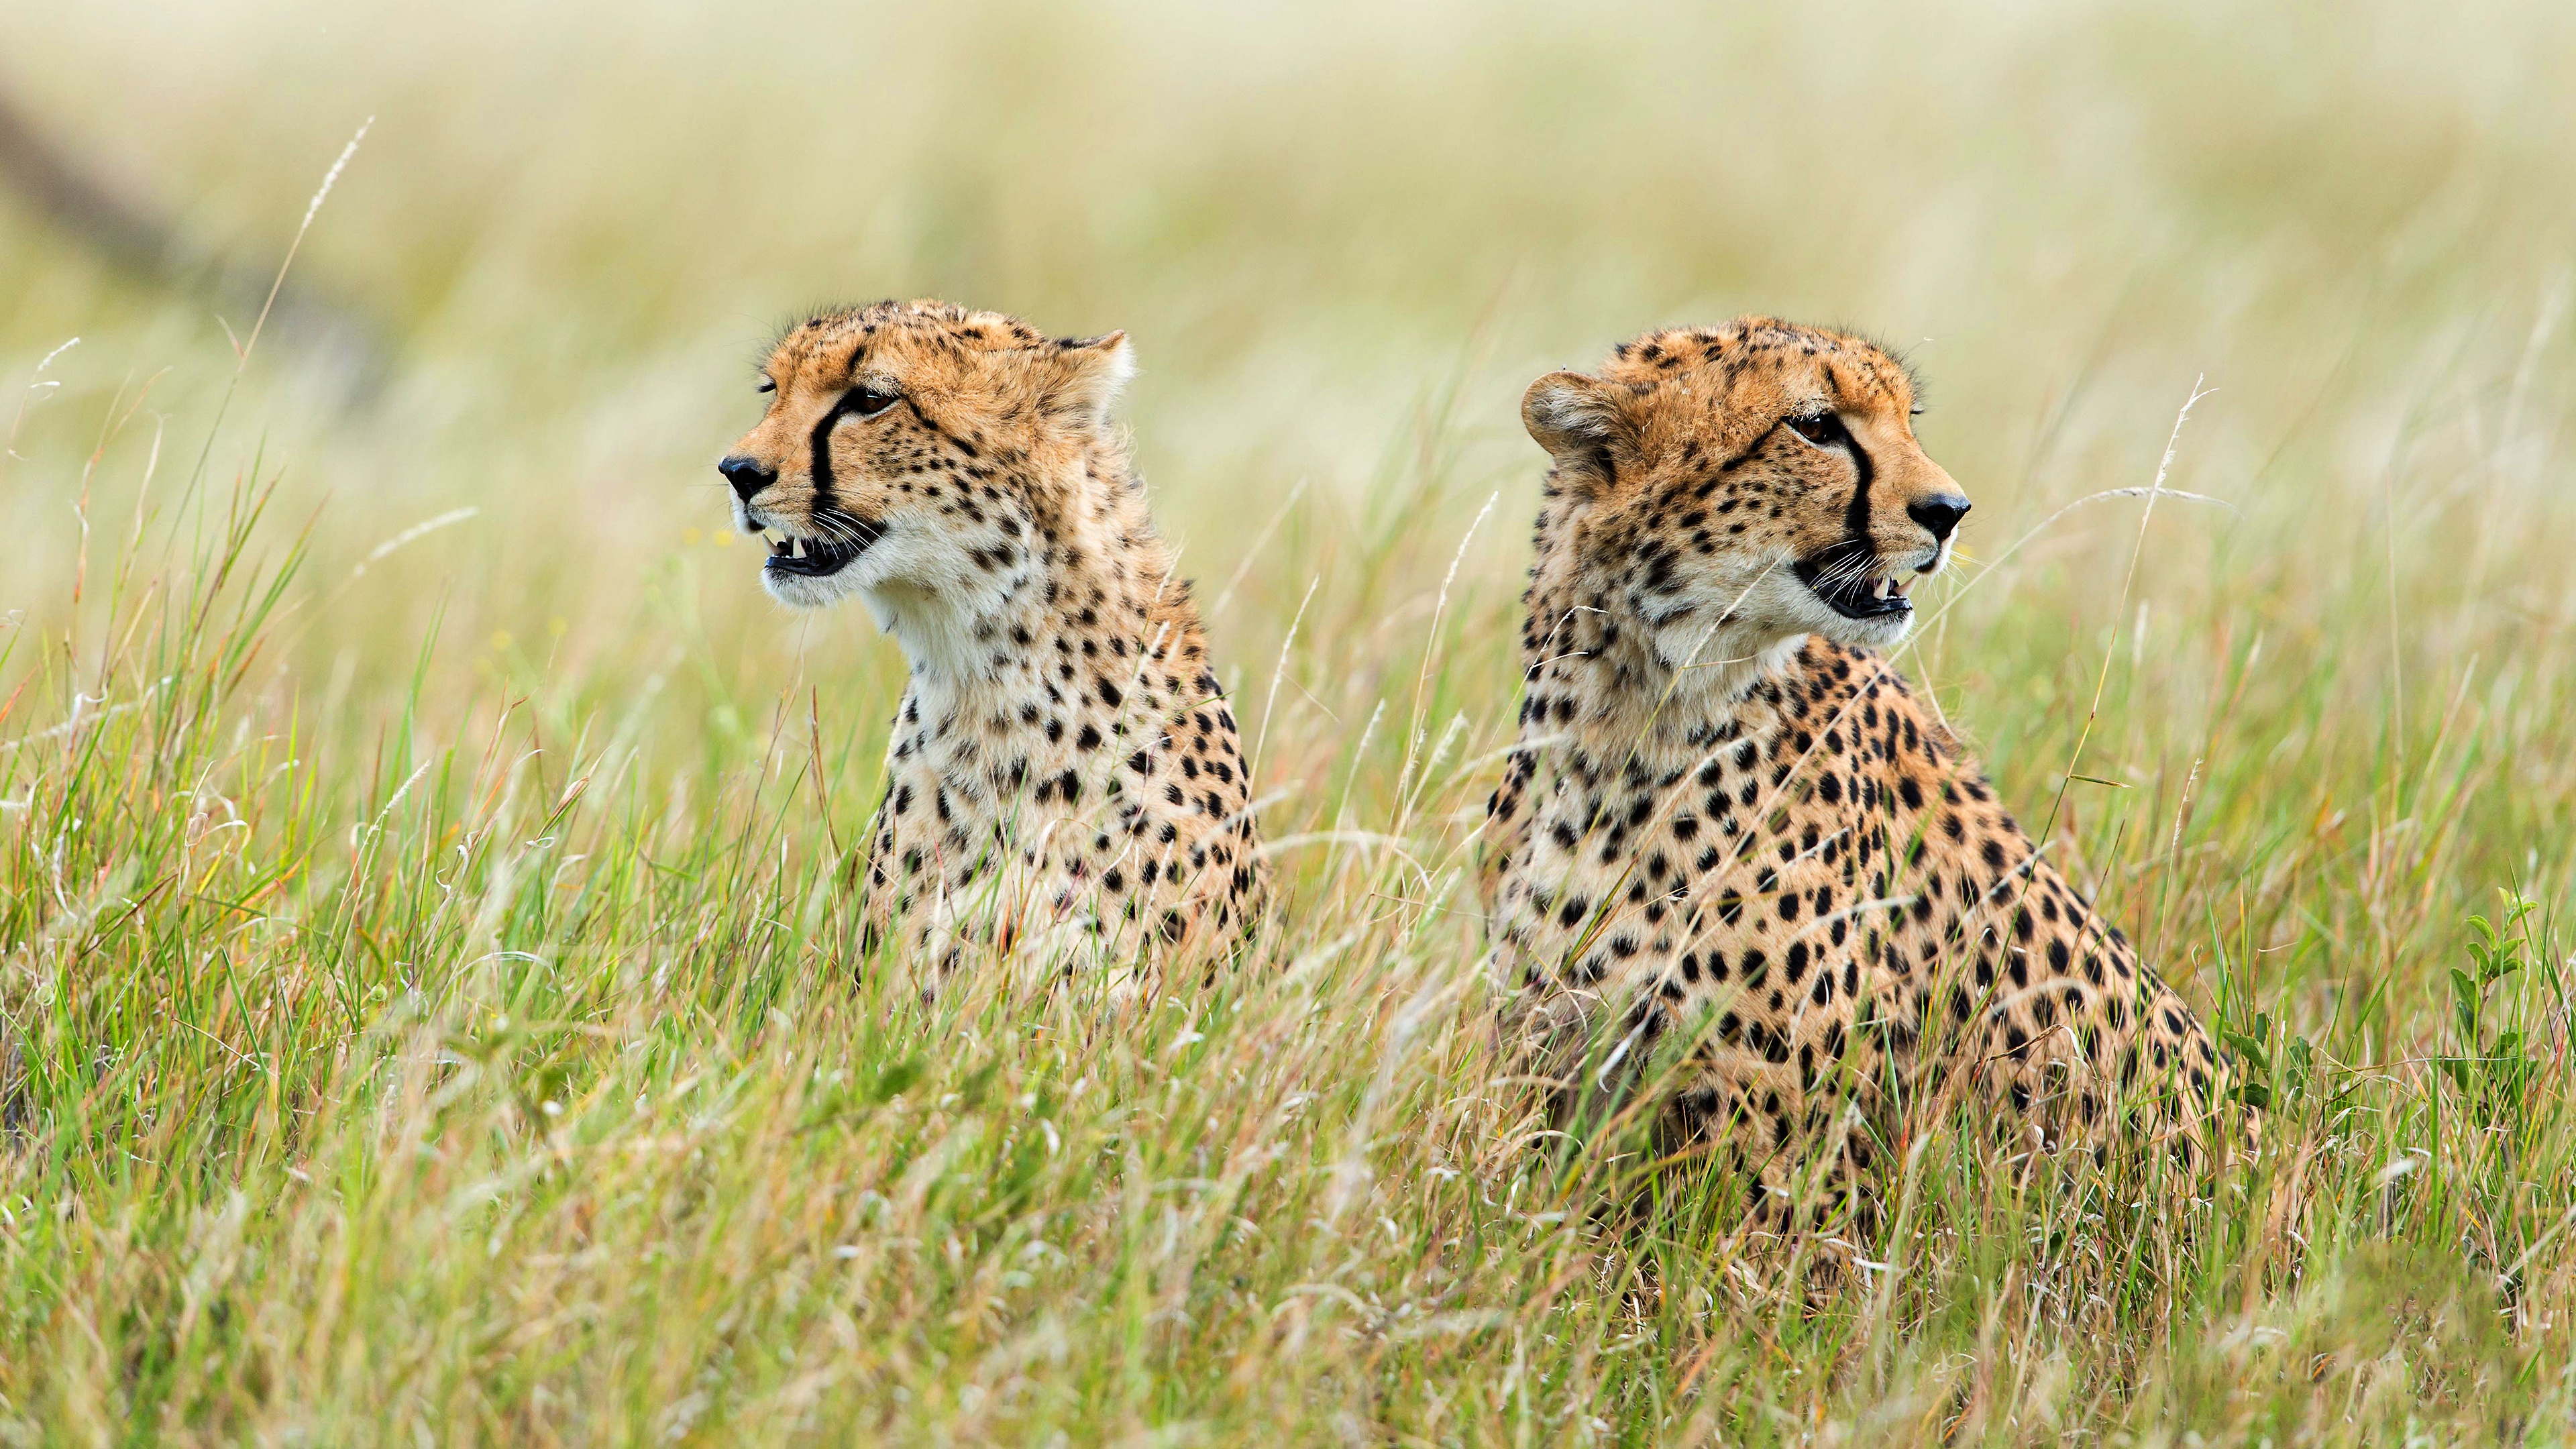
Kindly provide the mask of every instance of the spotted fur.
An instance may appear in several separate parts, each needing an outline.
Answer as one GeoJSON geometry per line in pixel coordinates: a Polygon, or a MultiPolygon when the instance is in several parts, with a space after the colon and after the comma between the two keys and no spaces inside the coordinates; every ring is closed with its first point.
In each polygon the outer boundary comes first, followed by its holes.
{"type": "Polygon", "coordinates": [[[1750,317],[1717,328],[1656,332],[1619,348],[1599,377],[1558,372],[1529,389],[1523,418],[1553,460],[1535,530],[1519,740],[1490,804],[1481,884],[1497,960],[1515,994],[1506,1041],[1573,1094],[1624,1079],[1660,1049],[1681,1064],[1661,1130],[1673,1149],[1728,1158],[1747,1175],[1751,1224],[1780,1231],[1837,1202],[1871,1212],[1869,1182],[1906,1104],[1980,1098],[2035,1145],[2151,1138],[2199,1151],[2229,1071],[2199,1022],[2019,829],[1977,766],[1883,656],[1912,623],[1869,579],[1910,580],[1941,568],[1967,501],[1912,436],[1913,380],[1877,347],[1848,336],[1750,317]]]}
{"type": "Polygon", "coordinates": [[[1235,722],[1209,660],[1197,610],[1147,512],[1143,485],[1108,414],[1132,367],[1125,335],[1051,340],[1011,317],[918,300],[819,315],[789,331],[762,368],[768,411],[721,466],[735,490],[737,523],[803,540],[804,557],[772,554],[763,581],[783,603],[814,608],[856,594],[902,646],[911,664],[866,867],[871,922],[902,933],[936,971],[953,968],[970,942],[1060,964],[1113,964],[1192,943],[1218,947],[1257,910],[1267,884],[1235,722]]]}

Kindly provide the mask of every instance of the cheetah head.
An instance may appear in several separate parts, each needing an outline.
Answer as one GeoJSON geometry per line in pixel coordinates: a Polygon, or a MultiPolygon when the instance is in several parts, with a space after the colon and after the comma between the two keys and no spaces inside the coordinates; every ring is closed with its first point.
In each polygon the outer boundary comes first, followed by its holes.
{"type": "Polygon", "coordinates": [[[1859,647],[1888,648],[1903,638],[1914,620],[1909,585],[1946,565],[1968,500],[1912,435],[1915,387],[1907,371],[1879,348],[1858,338],[1756,317],[1716,327],[1655,332],[1619,347],[1598,377],[1564,370],[1538,379],[1523,398],[1524,425],[1554,459],[1540,524],[1541,569],[1557,566],[1606,585],[1604,605],[1647,631],[1663,664],[1676,669],[1744,660],[1811,633],[1859,647]]]}
{"type": "Polygon", "coordinates": [[[783,604],[811,608],[862,595],[883,626],[903,635],[905,619],[963,621],[979,617],[1042,568],[1040,535],[1051,535],[1090,473],[1085,460],[1104,442],[1108,411],[1133,368],[1124,332],[1090,339],[1049,339],[1015,318],[926,300],[825,313],[795,326],[775,345],[760,372],[766,413],[717,466],[731,489],[735,523],[746,532],[777,533],[761,569],[765,589],[783,604]]]}

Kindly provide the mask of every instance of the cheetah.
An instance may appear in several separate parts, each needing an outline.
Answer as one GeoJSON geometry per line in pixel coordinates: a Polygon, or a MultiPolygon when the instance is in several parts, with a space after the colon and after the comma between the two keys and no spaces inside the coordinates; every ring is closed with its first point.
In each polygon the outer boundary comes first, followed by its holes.
{"type": "Polygon", "coordinates": [[[1618,348],[1599,376],[1557,371],[1527,389],[1522,420],[1552,459],[1535,528],[1518,738],[1488,806],[1480,888],[1507,1007],[1505,1044],[1558,1084],[1560,1112],[1588,1088],[1620,1093],[1658,1048],[1679,1064],[1654,1118],[1660,1151],[1732,1163],[1748,1183],[1747,1227],[1784,1235],[1841,1207],[1863,1233],[1876,1213],[1868,1182],[1904,1102],[1985,1098],[2005,1130],[2043,1148],[2084,1137],[2101,1153],[2119,1125],[2200,1161],[2230,1070],[2196,1017],[2019,829],[1974,761],[1884,657],[1911,628],[1910,584],[1946,565],[1970,500],[1915,441],[1913,378],[1880,348],[1852,336],[1752,316],[1713,328],[1656,331],[1618,348]]]}
{"type": "Polygon", "coordinates": [[[910,675],[893,724],[886,785],[864,865],[870,933],[894,932],[936,985],[971,944],[1019,961],[1126,968],[1144,953],[1224,947],[1263,901],[1268,883],[1234,716],[1210,663],[1199,614],[1148,514],[1143,485],[1109,416],[1134,366],[1126,334],[1051,339],[1011,316],[924,300],[824,312],[789,329],[759,371],[766,412],[719,464],[740,530],[776,535],[761,566],[765,591],[791,608],[819,608],[856,595],[907,656],[910,675]]]}

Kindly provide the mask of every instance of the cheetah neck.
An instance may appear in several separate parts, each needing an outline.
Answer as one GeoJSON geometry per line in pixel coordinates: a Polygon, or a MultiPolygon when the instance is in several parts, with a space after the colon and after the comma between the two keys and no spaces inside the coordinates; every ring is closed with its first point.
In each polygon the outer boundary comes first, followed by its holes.
{"type": "Polygon", "coordinates": [[[1597,757],[1693,758],[1740,719],[1762,684],[1789,675],[1810,636],[1804,633],[1756,636],[1733,630],[1686,638],[1639,622],[1609,601],[1535,591],[1523,649],[1529,704],[1520,730],[1524,738],[1563,736],[1597,757]]]}
{"type": "Polygon", "coordinates": [[[1141,705],[1198,698],[1205,657],[1204,635],[1184,582],[1172,576],[1169,553],[1145,523],[1099,507],[1078,518],[1053,518],[1041,524],[1022,570],[984,595],[887,588],[869,595],[885,628],[904,648],[911,668],[902,726],[923,745],[947,735],[985,751],[998,746],[1045,751],[1081,737],[1117,738],[1135,732],[1141,705]]]}
{"type": "Polygon", "coordinates": [[[963,680],[981,673],[974,638],[982,611],[948,593],[908,580],[892,580],[864,591],[862,597],[880,631],[895,639],[905,653],[913,679],[963,680]]]}
{"type": "Polygon", "coordinates": [[[1042,502],[1027,534],[922,577],[890,577],[866,589],[863,596],[878,626],[904,649],[916,690],[963,696],[1028,693],[1025,682],[1059,661],[1037,657],[1062,639],[1075,653],[1086,638],[1105,651],[1116,638],[1131,644],[1149,633],[1159,598],[1172,585],[1170,557],[1143,511],[1140,487],[1117,448],[1099,442],[1053,470],[1054,479],[1029,487],[1042,502]]]}

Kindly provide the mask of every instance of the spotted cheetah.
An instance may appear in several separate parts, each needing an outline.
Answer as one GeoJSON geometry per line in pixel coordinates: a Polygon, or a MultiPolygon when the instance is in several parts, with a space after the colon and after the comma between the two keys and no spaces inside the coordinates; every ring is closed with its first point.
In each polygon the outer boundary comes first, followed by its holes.
{"type": "Polygon", "coordinates": [[[1145,951],[1221,945],[1255,910],[1268,888],[1235,721],[1210,663],[1197,610],[1147,512],[1143,488],[1109,414],[1133,368],[1126,334],[1051,340],[1013,317],[924,300],[822,313],[789,330],[760,369],[766,413],[719,464],[741,530],[777,534],[761,567],[765,590],[786,605],[813,609],[856,595],[905,652],[911,672],[894,724],[886,787],[865,865],[870,926],[899,931],[938,980],[974,942],[1023,960],[1121,966],[1145,951]]]}
{"type": "Polygon", "coordinates": [[[1616,1085],[1660,1048],[1680,1062],[1658,1129],[1668,1151],[1732,1160],[1750,1183],[1749,1225],[1785,1232],[1840,1203],[1869,1219],[1869,1176],[1901,1103],[1981,1092],[2033,1145],[2110,1141],[2116,1126],[2197,1153],[2229,1071],[2198,1021],[2018,828],[1977,766],[1883,657],[1911,628],[1910,584],[1947,563],[1969,501],[1913,438],[1914,384],[1905,369],[1862,339],[1754,316],[1713,328],[1655,332],[1618,348],[1599,377],[1558,371],[1528,388],[1522,418],[1553,460],[1535,530],[1518,741],[1489,805],[1480,894],[1511,1004],[1506,1040],[1573,1093],[1616,1085]]]}

